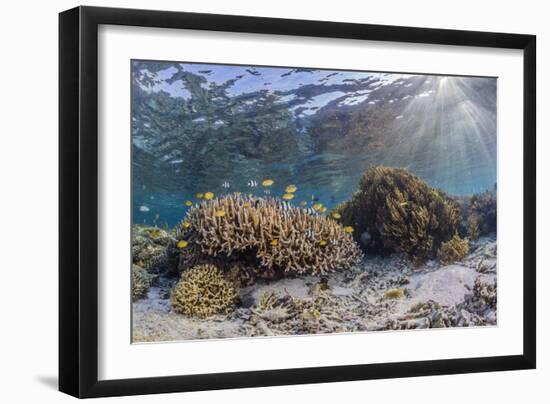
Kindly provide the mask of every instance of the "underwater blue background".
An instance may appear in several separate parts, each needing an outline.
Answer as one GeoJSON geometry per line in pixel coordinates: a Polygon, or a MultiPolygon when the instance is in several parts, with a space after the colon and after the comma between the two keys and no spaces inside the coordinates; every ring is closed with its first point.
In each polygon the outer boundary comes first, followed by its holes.
{"type": "Polygon", "coordinates": [[[363,172],[373,164],[407,168],[433,186],[453,195],[466,195],[496,189],[496,100],[497,82],[495,78],[461,77],[263,67],[146,61],[132,61],[132,140],[133,222],[172,227],[184,217],[187,207],[185,202],[197,203],[197,193],[212,192],[217,195],[229,192],[240,192],[260,195],[283,196],[286,185],[293,184],[298,188],[291,203],[310,205],[318,201],[330,208],[352,196],[363,172]],[[261,185],[263,179],[272,179],[275,183],[268,188],[261,185]]]}

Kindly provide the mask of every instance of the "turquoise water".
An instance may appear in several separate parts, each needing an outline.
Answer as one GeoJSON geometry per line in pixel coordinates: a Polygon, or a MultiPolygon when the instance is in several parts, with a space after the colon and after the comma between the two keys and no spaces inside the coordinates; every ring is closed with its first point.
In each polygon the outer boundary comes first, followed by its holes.
{"type": "Polygon", "coordinates": [[[217,195],[232,192],[250,193],[256,195],[283,196],[286,185],[293,184],[298,188],[291,203],[322,203],[329,208],[349,198],[356,189],[361,175],[368,167],[379,164],[407,168],[433,186],[455,195],[468,195],[495,188],[496,179],[496,79],[300,69],[192,64],[187,63],[134,61],[132,70],[133,222],[173,226],[181,220],[187,210],[186,201],[197,202],[196,193],[212,192],[217,195]],[[261,186],[263,179],[273,179],[272,187],[261,186]]]}

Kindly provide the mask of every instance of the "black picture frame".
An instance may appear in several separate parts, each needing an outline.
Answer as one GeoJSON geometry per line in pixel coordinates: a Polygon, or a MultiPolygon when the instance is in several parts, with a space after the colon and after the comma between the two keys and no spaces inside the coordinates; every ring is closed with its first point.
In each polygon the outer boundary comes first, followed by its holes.
{"type": "Polygon", "coordinates": [[[536,36],[527,35],[343,23],[175,12],[85,7],[78,7],[59,14],[59,282],[59,390],[80,398],[283,385],[495,371],[523,369],[534,369],[536,365],[536,156],[536,36]],[[519,355],[473,358],[257,371],[98,381],[98,146],[98,28],[100,24],[301,36],[447,45],[518,49],[523,51],[524,68],[523,111],[524,172],[523,207],[524,230],[523,239],[523,353],[519,355]]]}

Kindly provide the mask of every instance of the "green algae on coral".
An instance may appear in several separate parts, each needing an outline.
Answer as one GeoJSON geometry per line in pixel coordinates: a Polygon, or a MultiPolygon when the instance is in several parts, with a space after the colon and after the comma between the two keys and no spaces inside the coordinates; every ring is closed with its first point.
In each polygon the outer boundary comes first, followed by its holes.
{"type": "Polygon", "coordinates": [[[171,292],[171,303],[174,310],[179,313],[200,318],[205,318],[210,317],[216,314],[226,314],[232,311],[238,299],[238,296],[232,284],[227,280],[219,269],[212,265],[199,265],[183,273],[180,279],[171,292]]]}

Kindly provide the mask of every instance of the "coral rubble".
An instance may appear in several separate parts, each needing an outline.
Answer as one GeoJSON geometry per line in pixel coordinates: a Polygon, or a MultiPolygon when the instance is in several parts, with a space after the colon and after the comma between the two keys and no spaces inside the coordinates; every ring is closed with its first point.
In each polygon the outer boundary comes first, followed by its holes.
{"type": "Polygon", "coordinates": [[[278,199],[249,197],[233,194],[204,202],[190,210],[185,220],[190,226],[179,226],[177,239],[189,241],[188,247],[182,250],[180,258],[180,271],[198,262],[239,261],[255,267],[258,277],[274,277],[283,273],[312,274],[320,274],[349,269],[361,259],[362,254],[353,239],[338,222],[328,217],[313,214],[278,199]]]}
{"type": "Polygon", "coordinates": [[[183,273],[181,278],[171,291],[171,303],[174,310],[179,313],[197,317],[204,318],[217,314],[229,313],[234,307],[238,297],[234,287],[224,276],[222,272],[213,265],[199,265],[183,273]]]}
{"type": "Polygon", "coordinates": [[[353,226],[356,230],[354,234],[358,241],[362,241],[368,252],[383,254],[398,251],[406,253],[416,262],[421,262],[434,255],[441,243],[449,239],[456,231],[459,218],[458,205],[442,192],[430,187],[422,180],[404,169],[377,166],[369,169],[365,172],[360,182],[358,191],[354,193],[351,200],[338,206],[336,210],[342,216],[342,223],[353,226]]]}

